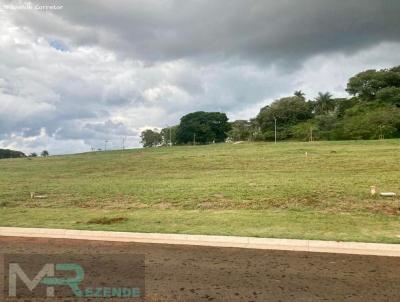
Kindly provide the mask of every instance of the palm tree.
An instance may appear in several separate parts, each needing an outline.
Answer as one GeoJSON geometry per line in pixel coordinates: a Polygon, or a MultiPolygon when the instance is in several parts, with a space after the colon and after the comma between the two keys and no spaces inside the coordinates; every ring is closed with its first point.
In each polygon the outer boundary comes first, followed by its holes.
{"type": "Polygon", "coordinates": [[[294,95],[300,98],[305,99],[305,96],[306,94],[300,90],[296,90],[294,93],[294,95]]]}
{"type": "Polygon", "coordinates": [[[334,100],[329,92],[324,92],[326,93],[319,92],[317,97],[315,98],[316,104],[315,114],[326,114],[333,110],[334,110],[334,100]]]}

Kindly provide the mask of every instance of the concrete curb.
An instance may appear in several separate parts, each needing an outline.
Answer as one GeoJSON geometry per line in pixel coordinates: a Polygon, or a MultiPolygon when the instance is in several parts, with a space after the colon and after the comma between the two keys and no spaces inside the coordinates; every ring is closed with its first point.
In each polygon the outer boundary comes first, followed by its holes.
{"type": "Polygon", "coordinates": [[[367,255],[386,256],[400,257],[400,245],[394,244],[359,243],[353,242],[345,242],[306,240],[282,239],[227,236],[190,235],[184,234],[135,233],[125,232],[117,232],[95,231],[60,229],[28,228],[0,227],[0,236],[17,237],[43,238],[66,239],[95,240],[104,241],[127,242],[167,244],[188,245],[223,247],[229,247],[255,249],[296,251],[313,252],[337,253],[367,255]]]}

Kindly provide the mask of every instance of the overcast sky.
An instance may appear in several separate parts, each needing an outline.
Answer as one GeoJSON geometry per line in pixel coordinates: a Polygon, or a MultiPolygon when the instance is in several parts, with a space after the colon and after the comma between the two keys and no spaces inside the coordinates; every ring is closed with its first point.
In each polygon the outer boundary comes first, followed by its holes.
{"type": "Polygon", "coordinates": [[[400,0],[139,0],[93,0],[33,1],[0,0],[0,148],[9,148],[31,153],[46,149],[55,154],[90,151],[91,146],[103,149],[106,138],[110,148],[120,148],[124,136],[128,147],[138,147],[142,129],[177,124],[182,115],[197,110],[226,112],[231,120],[253,118],[261,107],[280,97],[292,94],[294,90],[303,90],[311,100],[320,91],[329,91],[336,97],[346,96],[345,87],[348,78],[362,70],[385,68],[400,65],[400,0]],[[60,7],[53,9],[37,6],[55,4],[60,7]]]}

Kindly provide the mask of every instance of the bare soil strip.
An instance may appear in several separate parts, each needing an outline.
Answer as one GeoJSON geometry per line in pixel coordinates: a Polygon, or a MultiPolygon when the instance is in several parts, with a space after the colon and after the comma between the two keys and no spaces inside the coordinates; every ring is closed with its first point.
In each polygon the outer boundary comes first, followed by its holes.
{"type": "Polygon", "coordinates": [[[57,239],[0,237],[0,253],[69,253],[74,254],[133,253],[145,255],[146,301],[363,301],[400,301],[400,258],[357,255],[266,250],[177,245],[96,241],[57,239]]]}

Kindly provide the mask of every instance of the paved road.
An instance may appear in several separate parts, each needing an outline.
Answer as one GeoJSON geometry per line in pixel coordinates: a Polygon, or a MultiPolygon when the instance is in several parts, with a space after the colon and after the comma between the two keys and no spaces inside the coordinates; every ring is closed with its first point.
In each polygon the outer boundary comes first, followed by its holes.
{"type": "Polygon", "coordinates": [[[25,239],[0,237],[0,253],[69,253],[73,254],[84,253],[131,253],[144,254],[146,261],[146,292],[148,301],[364,301],[400,301],[400,258],[335,254],[273,251],[227,248],[221,248],[151,244],[119,243],[53,239],[25,239]]]}

